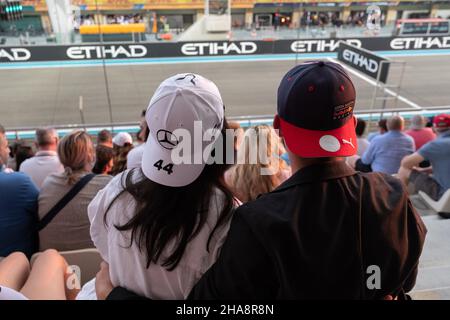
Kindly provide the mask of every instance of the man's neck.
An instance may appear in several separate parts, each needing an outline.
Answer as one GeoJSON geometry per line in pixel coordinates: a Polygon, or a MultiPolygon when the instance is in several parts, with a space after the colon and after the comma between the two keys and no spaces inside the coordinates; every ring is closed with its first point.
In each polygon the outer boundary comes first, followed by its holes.
{"type": "Polygon", "coordinates": [[[56,147],[54,146],[40,146],[38,150],[38,152],[56,152],[56,147]]]}
{"type": "Polygon", "coordinates": [[[345,161],[344,158],[340,157],[330,158],[325,159],[317,158],[301,158],[298,156],[288,151],[289,159],[290,159],[291,167],[292,174],[293,174],[302,169],[311,165],[322,163],[335,163],[345,161]]]}

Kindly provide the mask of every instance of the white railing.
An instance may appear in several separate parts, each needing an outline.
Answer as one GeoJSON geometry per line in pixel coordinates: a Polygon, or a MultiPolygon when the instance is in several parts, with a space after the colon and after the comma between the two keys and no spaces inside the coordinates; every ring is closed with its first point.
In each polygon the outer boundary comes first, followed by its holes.
{"type": "MultiPolygon", "coordinates": [[[[430,117],[440,113],[450,113],[450,105],[446,106],[436,106],[424,107],[420,110],[413,108],[380,109],[366,110],[359,110],[355,111],[355,115],[365,120],[373,121],[377,121],[382,117],[388,117],[397,114],[401,115],[407,119],[417,114],[421,114],[427,117],[430,117]]],[[[74,130],[79,129],[86,130],[89,134],[96,135],[100,130],[107,129],[115,133],[117,132],[126,131],[130,133],[136,133],[140,130],[137,122],[120,122],[112,124],[104,123],[84,124],[75,124],[57,125],[52,127],[56,129],[59,135],[62,136],[74,130]]],[[[250,116],[241,116],[227,117],[227,121],[233,121],[237,122],[243,127],[248,127],[260,124],[267,124],[271,125],[273,121],[273,115],[252,115],[250,116]]],[[[8,139],[30,139],[34,138],[35,130],[39,127],[19,127],[15,128],[6,128],[6,132],[8,139]]]]}

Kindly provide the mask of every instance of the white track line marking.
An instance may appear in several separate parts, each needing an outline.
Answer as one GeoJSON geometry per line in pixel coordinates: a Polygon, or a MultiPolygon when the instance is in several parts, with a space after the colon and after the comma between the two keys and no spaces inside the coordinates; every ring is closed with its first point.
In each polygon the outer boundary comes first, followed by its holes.
{"type": "MultiPolygon", "coordinates": [[[[327,58],[328,60],[332,62],[341,64],[342,67],[349,72],[365,81],[374,86],[378,86],[375,80],[373,80],[366,76],[360,73],[341,63],[337,60],[333,58],[327,58]]],[[[422,110],[422,107],[410,100],[400,95],[389,89],[385,88],[384,90],[386,93],[398,98],[401,101],[407,104],[416,109],[421,110],[422,110]]]]}

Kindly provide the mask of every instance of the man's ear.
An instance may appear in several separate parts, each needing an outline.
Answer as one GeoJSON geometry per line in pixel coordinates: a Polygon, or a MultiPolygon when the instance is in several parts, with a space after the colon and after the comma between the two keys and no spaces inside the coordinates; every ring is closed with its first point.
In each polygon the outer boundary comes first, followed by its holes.
{"type": "Polygon", "coordinates": [[[277,133],[280,138],[284,137],[283,136],[281,130],[280,124],[280,120],[279,115],[276,114],[274,118],[273,125],[273,126],[277,133]]]}

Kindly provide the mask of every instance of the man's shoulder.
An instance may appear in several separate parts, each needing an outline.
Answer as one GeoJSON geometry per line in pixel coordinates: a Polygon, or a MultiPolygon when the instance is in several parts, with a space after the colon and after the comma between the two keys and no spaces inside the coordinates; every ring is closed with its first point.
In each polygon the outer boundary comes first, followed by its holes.
{"type": "Polygon", "coordinates": [[[414,138],[410,135],[406,133],[402,133],[403,139],[404,139],[412,143],[416,143],[414,141],[414,138]]]}
{"type": "Polygon", "coordinates": [[[22,172],[19,172],[3,173],[4,172],[0,173],[0,182],[7,183],[9,188],[27,185],[34,185],[30,177],[26,174],[22,172]]]}
{"type": "Polygon", "coordinates": [[[444,153],[448,151],[446,147],[450,146],[450,139],[435,139],[433,140],[428,142],[421,147],[418,151],[420,153],[424,152],[428,153],[432,152],[433,153],[444,153]]]}
{"type": "Polygon", "coordinates": [[[379,144],[384,142],[388,137],[386,134],[377,134],[370,140],[370,144],[371,146],[375,146],[379,144]]]}
{"type": "Polygon", "coordinates": [[[247,202],[243,204],[237,208],[235,214],[252,224],[280,218],[278,214],[282,206],[286,205],[286,198],[291,189],[289,189],[277,192],[271,192],[261,195],[256,199],[252,201],[247,202]]]}
{"type": "Polygon", "coordinates": [[[409,196],[405,185],[401,180],[391,175],[379,172],[372,172],[370,173],[359,173],[362,179],[362,182],[360,187],[362,191],[362,195],[363,202],[367,209],[370,207],[369,212],[374,211],[385,214],[394,211],[386,210],[386,206],[394,208],[401,204],[402,206],[407,204],[408,195],[409,196]]]}
{"type": "Polygon", "coordinates": [[[21,181],[25,181],[30,180],[29,176],[22,172],[12,171],[14,172],[2,172],[0,173],[0,177],[5,180],[5,179],[21,181]]]}
{"type": "Polygon", "coordinates": [[[33,165],[36,160],[35,161],[35,157],[30,157],[32,158],[29,158],[25,160],[21,163],[20,170],[21,171],[25,168],[26,168],[31,165],[33,165]]]}
{"type": "Polygon", "coordinates": [[[379,172],[367,172],[369,173],[361,172],[357,172],[357,176],[359,174],[365,183],[369,183],[371,185],[375,188],[385,188],[387,184],[398,189],[403,189],[403,184],[400,179],[388,174],[379,172]]]}
{"type": "MultiPolygon", "coordinates": [[[[292,196],[290,193],[294,191],[291,187],[286,189],[277,190],[261,195],[255,200],[246,203],[239,207],[237,211],[247,214],[255,213],[258,214],[271,214],[276,208],[289,202],[292,196]]],[[[355,187],[360,188],[364,186],[370,186],[373,190],[390,188],[389,190],[395,190],[399,192],[406,192],[403,183],[397,178],[391,175],[379,172],[370,172],[366,173],[357,171],[354,175],[340,178],[338,179],[354,179],[355,187]]]]}

